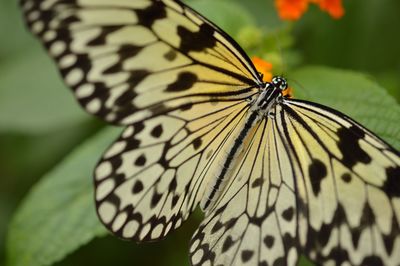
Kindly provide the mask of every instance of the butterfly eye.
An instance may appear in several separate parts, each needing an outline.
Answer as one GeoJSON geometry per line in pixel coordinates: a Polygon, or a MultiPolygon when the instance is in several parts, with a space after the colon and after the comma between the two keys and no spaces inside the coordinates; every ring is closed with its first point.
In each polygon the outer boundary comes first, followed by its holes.
{"type": "Polygon", "coordinates": [[[285,91],[288,87],[287,83],[285,79],[279,76],[276,76],[272,78],[272,84],[276,87],[280,89],[281,91],[285,91]]]}

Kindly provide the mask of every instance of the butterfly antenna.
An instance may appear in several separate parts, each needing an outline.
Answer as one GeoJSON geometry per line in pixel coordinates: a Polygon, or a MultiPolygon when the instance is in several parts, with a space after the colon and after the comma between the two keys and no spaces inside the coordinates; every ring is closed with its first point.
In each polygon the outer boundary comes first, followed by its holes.
{"type": "Polygon", "coordinates": [[[296,87],[300,88],[300,89],[303,93],[305,97],[309,98],[310,96],[310,94],[300,82],[295,79],[291,78],[288,76],[286,76],[287,70],[288,69],[287,65],[287,61],[284,53],[284,49],[282,47],[278,33],[275,30],[274,36],[276,40],[276,48],[280,56],[282,64],[280,76],[282,76],[286,78],[289,84],[292,83],[292,84],[296,84],[296,87]]]}
{"type": "Polygon", "coordinates": [[[274,36],[276,40],[276,48],[278,52],[281,59],[282,64],[280,76],[284,76],[285,73],[287,73],[287,67],[286,60],[280,40],[278,33],[275,30],[274,35],[274,36]]]}
{"type": "Polygon", "coordinates": [[[309,91],[304,88],[306,87],[302,85],[298,80],[291,78],[288,77],[287,80],[289,84],[293,84],[297,85],[295,86],[296,90],[295,88],[296,91],[298,87],[301,91],[304,97],[309,98],[311,97],[311,95],[309,91]]]}

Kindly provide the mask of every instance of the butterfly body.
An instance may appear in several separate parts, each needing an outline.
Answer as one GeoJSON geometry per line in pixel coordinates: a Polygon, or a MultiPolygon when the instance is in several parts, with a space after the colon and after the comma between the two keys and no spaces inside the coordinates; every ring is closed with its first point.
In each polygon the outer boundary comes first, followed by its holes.
{"type": "Polygon", "coordinates": [[[211,182],[207,186],[209,189],[205,193],[203,198],[200,204],[201,209],[206,213],[213,208],[215,203],[223,191],[228,181],[228,178],[230,178],[239,158],[243,156],[239,156],[240,152],[244,150],[243,143],[254,125],[260,117],[258,113],[254,111],[250,111],[250,113],[247,117],[243,126],[237,131],[239,132],[237,136],[233,141],[233,143],[226,145],[228,150],[222,153],[226,155],[226,156],[221,157],[222,164],[220,168],[217,168],[217,171],[215,175],[211,174],[211,182]]]}
{"type": "Polygon", "coordinates": [[[242,147],[251,130],[260,119],[273,119],[273,111],[278,103],[283,100],[283,91],[287,89],[287,83],[285,79],[277,76],[272,79],[272,82],[267,82],[260,85],[260,93],[254,95],[252,99],[249,100],[249,107],[247,117],[246,117],[242,127],[237,130],[236,138],[232,139],[233,143],[226,145],[228,150],[224,152],[226,156],[222,157],[221,160],[220,166],[215,174],[211,174],[211,182],[207,185],[209,189],[205,193],[200,205],[201,209],[206,213],[215,206],[214,204],[223,191],[226,184],[234,169],[233,169],[232,165],[237,165],[237,161],[244,157],[238,155],[241,151],[246,150],[247,147],[242,147]]]}
{"type": "Polygon", "coordinates": [[[182,224],[199,204],[205,212],[205,218],[192,238],[190,246],[191,265],[296,265],[301,253],[320,265],[400,265],[400,155],[393,147],[347,116],[326,106],[285,97],[286,81],[278,76],[270,83],[264,83],[248,56],[233,39],[218,27],[180,1],[164,0],[22,0],[21,4],[29,29],[39,37],[59,68],[62,76],[84,109],[109,123],[127,127],[99,160],[94,172],[96,210],[101,221],[115,236],[139,242],[160,240],[182,224]]]}

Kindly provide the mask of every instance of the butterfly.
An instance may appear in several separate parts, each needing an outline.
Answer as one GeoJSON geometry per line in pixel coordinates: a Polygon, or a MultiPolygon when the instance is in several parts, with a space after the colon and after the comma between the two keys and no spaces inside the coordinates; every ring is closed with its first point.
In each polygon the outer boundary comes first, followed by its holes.
{"type": "Polygon", "coordinates": [[[287,81],[281,77],[274,77],[271,82],[265,82],[241,47],[220,28],[183,3],[171,0],[22,0],[21,4],[28,27],[41,41],[56,63],[65,82],[71,89],[80,105],[88,112],[112,124],[125,127],[122,133],[102,156],[94,171],[96,209],[101,222],[118,237],[141,242],[160,240],[181,225],[198,206],[204,211],[205,217],[193,236],[190,245],[190,260],[192,265],[296,265],[301,253],[320,265],[400,265],[400,155],[394,148],[346,115],[322,105],[285,96],[287,81]]]}

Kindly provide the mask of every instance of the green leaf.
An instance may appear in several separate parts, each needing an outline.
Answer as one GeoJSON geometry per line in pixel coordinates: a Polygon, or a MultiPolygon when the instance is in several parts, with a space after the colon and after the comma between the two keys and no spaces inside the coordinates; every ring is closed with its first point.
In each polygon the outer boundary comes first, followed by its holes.
{"type": "Polygon", "coordinates": [[[29,49],[31,44],[30,40],[31,38],[28,33],[23,24],[22,13],[19,7],[18,1],[12,0],[2,0],[0,3],[0,33],[2,37],[0,44],[0,63],[5,58],[11,58],[19,53],[24,50],[29,49]]]}
{"type": "Polygon", "coordinates": [[[0,133],[21,133],[26,135],[47,133],[86,121],[90,117],[78,108],[72,94],[63,83],[52,60],[48,57],[38,41],[26,28],[23,24],[22,13],[17,2],[13,0],[5,0],[0,2],[0,34],[5,37],[0,44],[0,133]]]}
{"type": "Polygon", "coordinates": [[[253,17],[243,6],[235,2],[226,0],[198,0],[196,1],[189,1],[188,4],[194,9],[220,27],[232,36],[236,36],[241,28],[255,24],[253,17]]]}
{"type": "Polygon", "coordinates": [[[313,64],[320,64],[333,66],[343,68],[356,69],[376,74],[383,71],[396,71],[399,78],[400,40],[400,35],[395,33],[400,22],[399,9],[400,11],[400,1],[386,0],[373,1],[355,0],[350,1],[343,1],[345,8],[345,16],[339,20],[334,20],[327,14],[319,9],[317,5],[310,5],[310,10],[296,25],[297,46],[302,52],[307,61],[313,64]]]}
{"type": "Polygon", "coordinates": [[[10,225],[7,246],[8,265],[12,266],[27,265],[49,265],[60,260],[70,253],[97,236],[105,235],[105,229],[100,223],[95,213],[92,178],[92,172],[97,161],[106,148],[116,137],[121,129],[112,128],[103,131],[82,145],[68,156],[53,170],[46,175],[34,186],[17,211],[10,225]]]}
{"type": "Polygon", "coordinates": [[[298,266],[313,266],[316,264],[314,264],[303,255],[301,255],[298,262],[298,266]]]}
{"type": "Polygon", "coordinates": [[[0,131],[5,132],[18,132],[26,134],[38,134],[51,131],[59,128],[63,128],[67,125],[77,124],[89,118],[77,105],[72,94],[63,84],[60,77],[56,72],[56,68],[45,53],[37,47],[30,52],[25,53],[11,60],[3,61],[0,67],[0,131]]]}
{"type": "Polygon", "coordinates": [[[304,67],[292,73],[288,78],[289,83],[294,89],[294,94],[295,98],[305,99],[325,105],[335,109],[351,117],[369,129],[395,147],[400,150],[400,128],[399,124],[400,118],[400,106],[393,97],[388,94],[386,90],[374,82],[366,75],[355,72],[315,66],[316,67],[304,67]]]}

